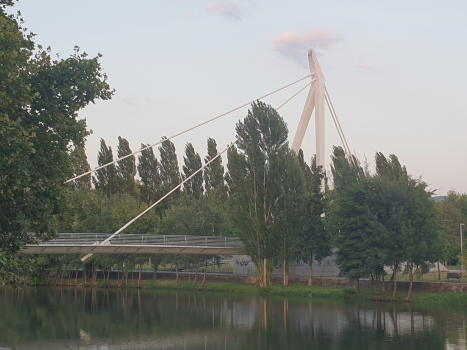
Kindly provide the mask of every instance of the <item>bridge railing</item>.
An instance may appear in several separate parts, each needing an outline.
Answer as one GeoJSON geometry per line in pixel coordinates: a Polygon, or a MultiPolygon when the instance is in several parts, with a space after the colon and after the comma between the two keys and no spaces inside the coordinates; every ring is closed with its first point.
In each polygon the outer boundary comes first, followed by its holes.
{"type": "MultiPolygon", "coordinates": [[[[169,235],[145,234],[117,234],[104,244],[128,246],[178,246],[201,247],[243,247],[243,243],[236,237],[210,236],[169,235]]],[[[60,233],[58,238],[45,242],[38,242],[39,246],[82,246],[97,245],[101,244],[111,236],[111,234],[97,233],[60,233]]]]}

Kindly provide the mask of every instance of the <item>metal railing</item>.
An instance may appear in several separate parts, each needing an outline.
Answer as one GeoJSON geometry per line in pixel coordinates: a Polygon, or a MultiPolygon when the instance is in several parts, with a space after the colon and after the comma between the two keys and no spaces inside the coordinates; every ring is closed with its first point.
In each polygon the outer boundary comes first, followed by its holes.
{"type": "MultiPolygon", "coordinates": [[[[206,236],[172,235],[142,234],[120,234],[115,236],[103,245],[134,246],[161,246],[209,247],[242,248],[243,244],[238,237],[206,236]]],[[[46,242],[38,241],[38,246],[83,246],[98,245],[102,243],[111,236],[111,234],[97,233],[60,233],[58,238],[46,242]]]]}

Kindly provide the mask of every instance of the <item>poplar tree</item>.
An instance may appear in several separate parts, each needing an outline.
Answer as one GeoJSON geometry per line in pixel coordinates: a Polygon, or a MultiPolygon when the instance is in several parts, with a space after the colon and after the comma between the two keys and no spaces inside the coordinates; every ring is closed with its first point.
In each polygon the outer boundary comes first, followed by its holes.
{"type": "MultiPolygon", "coordinates": [[[[149,206],[156,202],[160,197],[160,192],[161,180],[159,170],[159,165],[157,159],[154,154],[152,147],[146,149],[141,152],[138,158],[138,164],[137,168],[141,182],[141,190],[140,194],[143,201],[149,206]]],[[[141,144],[141,148],[147,147],[148,145],[141,144]]]]}
{"type": "MultiPolygon", "coordinates": [[[[205,167],[204,172],[204,178],[206,195],[208,195],[213,191],[220,195],[227,196],[227,187],[224,181],[224,167],[222,164],[222,158],[218,156],[215,160],[205,167]]],[[[211,160],[218,155],[217,145],[216,141],[212,138],[208,138],[207,143],[207,155],[204,160],[206,164],[211,160]]]]}
{"type": "MultiPolygon", "coordinates": [[[[109,196],[118,192],[118,186],[117,171],[114,164],[110,164],[110,165],[101,169],[96,171],[92,179],[94,185],[97,190],[102,192],[109,196]]],[[[101,166],[113,161],[113,153],[111,147],[106,145],[105,140],[101,138],[100,145],[100,149],[98,153],[98,165],[101,166]]]]}
{"type": "MultiPolygon", "coordinates": [[[[170,140],[166,140],[166,137],[161,138],[164,140],[159,148],[160,156],[160,173],[162,194],[165,194],[171,190],[175,187],[180,184],[180,175],[178,163],[175,146],[170,140]]],[[[172,193],[171,197],[174,198],[178,197],[180,193],[180,189],[178,189],[172,193]]]]}
{"type": "MultiPolygon", "coordinates": [[[[90,166],[88,162],[86,154],[84,145],[77,144],[73,149],[70,154],[73,171],[74,176],[78,176],[91,170],[90,166]]],[[[89,190],[91,187],[91,176],[90,174],[74,180],[74,185],[76,190],[83,189],[89,190]]]]}
{"type": "Polygon", "coordinates": [[[231,181],[232,211],[231,209],[233,228],[244,244],[246,253],[250,256],[257,267],[260,286],[268,287],[273,266],[272,262],[274,257],[283,255],[279,245],[292,243],[284,241],[284,230],[286,226],[280,223],[287,221],[291,224],[295,208],[300,208],[294,204],[300,202],[297,198],[291,197],[285,192],[298,193],[301,188],[304,193],[304,179],[299,168],[298,162],[292,153],[284,143],[287,139],[288,131],[285,122],[273,108],[261,102],[254,102],[243,122],[238,122],[236,127],[238,148],[232,147],[228,153],[228,168],[231,181]],[[284,169],[284,164],[290,165],[284,169]]]}
{"type": "MultiPolygon", "coordinates": [[[[193,145],[191,143],[187,143],[185,147],[184,165],[182,166],[183,172],[182,177],[184,181],[202,167],[202,163],[199,154],[195,152],[193,145]]],[[[191,198],[198,199],[203,195],[203,171],[200,171],[183,185],[185,191],[191,198]]]]}
{"type": "MultiPolygon", "coordinates": [[[[334,147],[331,157],[332,161],[331,170],[333,177],[334,188],[331,194],[331,203],[327,219],[327,229],[331,230],[337,250],[336,255],[336,262],[342,272],[348,273],[349,279],[357,282],[357,292],[359,292],[359,279],[369,276],[373,271],[367,260],[377,250],[372,239],[377,228],[377,221],[369,210],[367,199],[368,188],[365,176],[358,180],[358,174],[363,175],[363,170],[352,166],[344,151],[341,147],[334,147]]],[[[359,163],[354,158],[355,164],[359,163]]]]}
{"type": "MultiPolygon", "coordinates": [[[[119,190],[122,193],[127,193],[133,196],[136,196],[136,190],[135,179],[136,171],[135,156],[133,155],[121,160],[117,164],[117,170],[119,190]]],[[[118,139],[118,147],[117,151],[118,155],[118,158],[121,158],[132,153],[132,151],[130,148],[129,143],[126,139],[119,136],[118,139]]]]}
{"type": "Polygon", "coordinates": [[[304,161],[302,149],[298,155],[298,160],[306,181],[306,217],[304,221],[304,226],[301,231],[299,249],[297,252],[297,257],[302,260],[308,262],[310,268],[308,285],[312,286],[313,268],[313,260],[320,261],[331,254],[331,237],[328,230],[325,229],[324,216],[326,208],[326,202],[324,190],[322,187],[323,179],[325,179],[325,174],[322,167],[318,167],[316,163],[316,154],[311,158],[311,167],[304,161]]]}

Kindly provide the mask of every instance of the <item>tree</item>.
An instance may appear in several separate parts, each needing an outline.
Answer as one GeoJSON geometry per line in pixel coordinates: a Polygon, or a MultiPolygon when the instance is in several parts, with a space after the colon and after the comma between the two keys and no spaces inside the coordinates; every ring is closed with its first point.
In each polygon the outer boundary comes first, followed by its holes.
{"type": "MultiPolygon", "coordinates": [[[[135,179],[136,171],[135,156],[133,155],[119,161],[116,166],[117,170],[118,184],[119,191],[123,193],[127,193],[131,195],[136,196],[136,188],[135,179]]],[[[119,159],[132,153],[132,151],[130,148],[129,143],[126,139],[119,136],[118,139],[118,148],[117,150],[119,159]]]]}
{"type": "Polygon", "coordinates": [[[307,261],[310,267],[310,271],[308,285],[312,286],[312,280],[313,272],[312,268],[314,260],[320,261],[331,254],[331,238],[328,230],[325,229],[324,221],[325,217],[323,215],[326,209],[326,201],[322,185],[325,175],[322,167],[318,167],[316,163],[316,156],[314,155],[311,160],[311,168],[307,165],[303,158],[303,153],[301,149],[298,156],[298,160],[306,181],[306,216],[304,222],[304,226],[301,231],[299,248],[296,254],[300,260],[307,261]]]}
{"type": "MultiPolygon", "coordinates": [[[[180,175],[177,157],[175,147],[173,143],[169,140],[164,137],[163,138],[164,141],[159,148],[160,156],[160,172],[162,193],[165,194],[180,184],[180,175]]],[[[174,199],[178,197],[180,193],[180,189],[178,189],[170,196],[174,199]]]]}
{"type": "MultiPolygon", "coordinates": [[[[224,168],[222,164],[222,158],[218,157],[208,165],[204,168],[204,178],[206,195],[208,195],[213,191],[220,195],[227,195],[227,188],[224,181],[224,168]]],[[[208,138],[207,143],[207,155],[204,160],[206,164],[211,160],[218,155],[217,145],[216,141],[212,138],[208,138]]]]}
{"type": "MultiPolygon", "coordinates": [[[[184,181],[202,167],[201,159],[198,153],[196,153],[192,144],[187,142],[185,149],[185,153],[182,177],[184,181]]],[[[203,194],[203,173],[204,172],[200,171],[183,185],[185,192],[191,197],[195,199],[199,199],[203,194]]]]}
{"type": "Polygon", "coordinates": [[[441,240],[444,248],[442,258],[445,263],[453,264],[457,264],[457,258],[460,252],[460,247],[459,228],[460,223],[465,223],[466,219],[459,208],[455,204],[450,201],[444,201],[436,204],[439,214],[441,229],[441,240]]]}
{"type": "MultiPolygon", "coordinates": [[[[334,238],[334,243],[337,249],[336,254],[336,262],[342,272],[348,273],[349,279],[357,282],[357,292],[359,292],[359,279],[370,275],[381,268],[368,262],[377,254],[372,239],[374,232],[378,230],[378,224],[368,207],[367,196],[369,186],[368,179],[364,177],[364,171],[360,168],[355,168],[345,154],[344,150],[340,147],[333,147],[331,171],[333,176],[334,189],[331,194],[329,210],[327,217],[327,228],[331,231],[334,238]]],[[[354,156],[354,165],[359,163],[354,156]]]]}
{"type": "MultiPolygon", "coordinates": [[[[141,152],[138,158],[138,171],[141,181],[141,188],[140,192],[142,200],[149,206],[156,202],[160,197],[160,193],[161,179],[159,171],[159,165],[152,148],[147,148],[141,152]]],[[[148,145],[141,144],[141,149],[148,145]]]]}
{"type": "MultiPolygon", "coordinates": [[[[91,169],[86,156],[85,149],[84,145],[77,144],[71,152],[71,159],[73,170],[73,175],[76,176],[90,171],[91,169]]],[[[79,178],[74,181],[75,189],[79,190],[80,189],[84,189],[88,190],[91,189],[91,174],[79,178]]]]}
{"type": "MultiPolygon", "coordinates": [[[[70,146],[83,144],[87,134],[85,122],[77,121],[78,111],[97,99],[110,99],[113,93],[108,86],[106,75],[102,73],[99,61],[100,55],[94,58],[89,58],[76,47],[74,53],[69,58],[52,60],[49,49],[45,50],[39,45],[36,49],[32,34],[22,27],[22,19],[6,13],[5,8],[13,3],[9,1],[0,5],[0,101],[0,143],[1,165],[0,188],[0,251],[7,265],[14,259],[14,255],[26,244],[35,241],[27,232],[32,230],[40,240],[54,236],[56,224],[55,217],[62,212],[65,206],[65,180],[73,174],[71,158],[69,154],[70,146]]],[[[0,275],[5,276],[6,270],[2,264],[0,275]]]]}
{"type": "MultiPolygon", "coordinates": [[[[114,163],[110,165],[101,169],[96,171],[94,175],[92,180],[96,190],[100,191],[104,193],[109,196],[118,192],[118,185],[117,170],[114,163]]],[[[107,146],[104,139],[101,138],[100,145],[100,150],[98,154],[98,165],[101,166],[109,163],[113,161],[113,155],[112,148],[107,146]]]]}
{"type": "MultiPolygon", "coordinates": [[[[287,220],[292,211],[287,211],[284,202],[286,188],[284,188],[285,174],[277,170],[282,168],[284,161],[298,164],[297,158],[289,159],[293,156],[285,144],[288,134],[287,126],[283,120],[273,108],[261,102],[254,102],[243,122],[238,122],[236,127],[238,148],[231,148],[228,153],[228,165],[232,203],[231,218],[235,231],[244,244],[246,253],[251,257],[258,269],[258,281],[263,288],[268,286],[272,269],[272,259],[279,253],[278,246],[279,241],[276,233],[281,232],[276,226],[280,220],[287,220]]],[[[297,167],[293,166],[291,173],[295,173],[297,167]]],[[[300,186],[300,181],[292,186],[300,186]]],[[[301,175],[303,183],[305,178],[301,175]]]]}

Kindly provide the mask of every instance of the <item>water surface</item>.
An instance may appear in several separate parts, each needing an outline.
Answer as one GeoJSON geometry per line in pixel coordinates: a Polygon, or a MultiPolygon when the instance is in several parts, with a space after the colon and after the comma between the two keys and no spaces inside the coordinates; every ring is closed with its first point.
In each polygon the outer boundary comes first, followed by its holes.
{"type": "Polygon", "coordinates": [[[430,349],[466,349],[466,319],[467,313],[464,309],[428,311],[409,304],[375,303],[352,303],[338,300],[306,299],[291,299],[247,297],[211,293],[171,292],[66,287],[39,287],[20,290],[0,289],[0,349],[194,349],[348,349],[430,349]]]}

